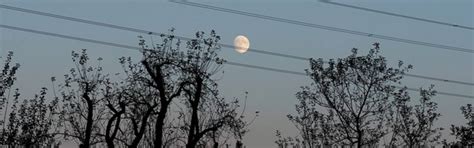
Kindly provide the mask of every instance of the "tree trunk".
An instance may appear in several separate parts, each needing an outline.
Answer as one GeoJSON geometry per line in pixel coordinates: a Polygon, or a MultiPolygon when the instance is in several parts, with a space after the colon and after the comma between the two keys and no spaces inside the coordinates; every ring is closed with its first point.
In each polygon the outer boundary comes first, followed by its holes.
{"type": "MultiPolygon", "coordinates": [[[[84,92],[83,97],[86,101],[88,107],[87,112],[88,110],[87,116],[87,120],[85,134],[85,138],[84,140],[81,148],[90,148],[90,142],[92,130],[93,120],[93,110],[94,112],[93,106],[93,102],[90,98],[86,92],[85,94],[84,92]]],[[[87,91],[87,88],[86,89],[87,91]]]]}
{"type": "Polygon", "coordinates": [[[145,132],[146,128],[148,124],[147,124],[149,116],[150,116],[153,110],[153,108],[150,108],[146,113],[140,122],[141,123],[140,127],[139,132],[135,134],[135,138],[133,139],[132,144],[128,147],[131,148],[137,148],[145,132]]]}
{"type": "Polygon", "coordinates": [[[239,139],[236,143],[236,148],[242,148],[243,144],[239,139]]]}
{"type": "Polygon", "coordinates": [[[216,139],[216,131],[213,131],[212,135],[213,133],[213,139],[214,145],[213,143],[213,148],[218,148],[219,146],[219,144],[217,140],[216,139]]]}
{"type": "Polygon", "coordinates": [[[196,83],[196,88],[193,100],[190,97],[189,101],[191,105],[192,113],[191,122],[189,131],[188,136],[188,143],[186,144],[186,148],[194,148],[199,140],[196,136],[199,132],[199,125],[198,108],[198,104],[199,106],[202,90],[203,81],[201,78],[197,78],[196,83]]]}
{"type": "Polygon", "coordinates": [[[362,148],[363,144],[363,140],[362,142],[363,136],[363,132],[362,131],[358,131],[357,134],[357,148],[362,148]]]}
{"type": "Polygon", "coordinates": [[[108,122],[106,129],[106,133],[105,140],[108,148],[115,148],[114,140],[116,136],[117,131],[119,130],[119,126],[121,121],[121,114],[125,111],[121,110],[123,111],[117,112],[114,114],[108,122]],[[116,122],[113,131],[110,130],[112,130],[112,125],[114,121],[116,122]],[[110,131],[111,132],[113,133],[111,135],[110,131]]]}
{"type": "Polygon", "coordinates": [[[163,133],[164,121],[166,117],[167,109],[169,104],[167,103],[166,103],[161,106],[159,114],[156,121],[155,128],[155,133],[154,148],[161,148],[163,144],[163,133]]]}
{"type": "Polygon", "coordinates": [[[190,127],[191,125],[188,135],[188,142],[186,146],[186,148],[194,148],[197,143],[198,140],[195,139],[198,132],[196,131],[200,131],[198,129],[199,124],[197,112],[197,105],[192,105],[192,115],[191,122],[190,127]]]}
{"type": "Polygon", "coordinates": [[[143,59],[142,63],[145,67],[151,77],[156,84],[158,88],[157,88],[159,92],[161,106],[160,111],[157,118],[155,126],[155,131],[154,148],[161,148],[163,144],[163,132],[164,120],[165,120],[168,109],[168,107],[171,101],[166,95],[166,93],[167,93],[165,88],[166,86],[164,78],[161,67],[159,66],[155,66],[153,70],[145,59],[144,61],[143,59]]]}

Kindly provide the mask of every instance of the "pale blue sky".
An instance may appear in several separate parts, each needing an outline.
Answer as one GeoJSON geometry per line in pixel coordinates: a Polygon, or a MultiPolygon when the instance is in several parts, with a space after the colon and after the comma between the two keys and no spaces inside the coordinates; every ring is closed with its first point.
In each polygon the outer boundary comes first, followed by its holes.
{"type": "MultiPolygon", "coordinates": [[[[469,82],[474,82],[473,54],[370,38],[276,22],[170,3],[164,0],[156,1],[107,0],[98,2],[90,0],[80,2],[76,1],[49,0],[39,1],[28,0],[18,1],[8,0],[0,3],[7,5],[81,18],[164,33],[171,27],[177,28],[176,35],[191,37],[197,30],[208,31],[215,29],[223,38],[222,43],[231,44],[234,37],[238,35],[246,35],[250,40],[252,48],[301,56],[329,58],[347,56],[353,47],[358,48],[365,53],[373,42],[380,42],[383,53],[393,63],[401,60],[414,65],[413,74],[423,75],[469,82]]],[[[316,0],[238,0],[206,0],[201,2],[206,4],[284,18],[377,34],[466,48],[473,49],[473,31],[389,16],[320,3],[316,0]]],[[[296,134],[294,127],[287,119],[286,114],[294,112],[295,94],[300,86],[309,84],[310,79],[305,77],[237,67],[226,65],[224,78],[219,82],[224,96],[231,97],[242,97],[245,90],[249,92],[248,111],[260,110],[261,115],[252,126],[244,141],[248,148],[259,148],[274,147],[275,130],[279,129],[288,135],[296,134]]],[[[121,71],[117,58],[121,56],[131,56],[138,60],[141,55],[136,51],[130,50],[4,29],[0,29],[0,48],[4,55],[8,49],[15,51],[15,58],[22,66],[18,75],[19,79],[17,84],[24,96],[30,96],[44,86],[50,86],[49,78],[53,76],[62,77],[72,65],[70,56],[71,50],[88,49],[92,57],[104,57],[105,70],[113,73],[121,71]]],[[[395,1],[379,0],[346,1],[338,2],[419,17],[470,26],[474,26],[474,8],[472,0],[399,0],[395,1]]],[[[0,9],[1,24],[33,29],[124,44],[133,46],[137,45],[137,33],[95,26],[18,12],[0,9]]],[[[223,48],[221,54],[225,58],[232,61],[297,71],[307,68],[308,63],[296,60],[251,53],[240,55],[231,49],[223,48]]],[[[465,123],[458,108],[467,103],[474,103],[473,99],[462,98],[439,95],[435,99],[439,104],[439,110],[442,114],[438,125],[446,128],[451,124],[465,123]]],[[[415,88],[428,86],[433,83],[439,91],[469,95],[474,95],[474,87],[437,82],[407,77],[404,84],[415,88]]]]}

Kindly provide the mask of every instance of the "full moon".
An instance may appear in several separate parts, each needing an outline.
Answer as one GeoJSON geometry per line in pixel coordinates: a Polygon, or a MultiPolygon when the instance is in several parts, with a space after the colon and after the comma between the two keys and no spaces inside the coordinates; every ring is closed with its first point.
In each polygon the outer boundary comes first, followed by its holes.
{"type": "Polygon", "coordinates": [[[235,50],[240,53],[244,53],[248,50],[250,45],[249,41],[246,37],[242,35],[238,35],[234,40],[234,42],[235,50]]]}

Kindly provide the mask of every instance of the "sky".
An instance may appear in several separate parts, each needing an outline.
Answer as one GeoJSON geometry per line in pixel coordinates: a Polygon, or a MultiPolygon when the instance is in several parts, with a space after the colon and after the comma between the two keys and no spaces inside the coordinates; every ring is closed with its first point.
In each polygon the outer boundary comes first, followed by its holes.
{"type": "MultiPolygon", "coordinates": [[[[175,35],[192,37],[196,31],[208,32],[213,29],[222,37],[221,43],[232,45],[234,36],[244,35],[249,38],[251,48],[293,55],[325,59],[349,56],[351,48],[359,48],[365,55],[373,42],[380,42],[383,54],[393,66],[401,60],[415,67],[409,73],[474,83],[474,58],[472,53],[461,52],[353,35],[238,15],[199,8],[169,2],[165,0],[149,0],[133,1],[129,0],[77,1],[51,0],[36,1],[30,0],[2,0],[1,4],[124,26],[165,33],[172,27],[176,28],[175,35]]],[[[313,0],[203,0],[193,2],[311,23],[395,37],[472,49],[474,45],[473,31],[379,14],[332,5],[313,0]]],[[[275,130],[279,130],[291,137],[298,133],[285,115],[294,113],[295,95],[300,86],[307,85],[312,81],[307,77],[225,65],[224,69],[225,73],[219,81],[222,94],[227,97],[244,97],[244,91],[248,91],[247,110],[250,116],[257,109],[261,114],[250,128],[250,132],[244,138],[244,143],[249,148],[260,148],[275,147],[275,130]]],[[[73,66],[70,55],[72,50],[87,49],[92,57],[102,57],[105,70],[113,73],[122,71],[117,59],[122,56],[129,56],[138,61],[141,53],[131,50],[47,36],[0,28],[0,53],[4,55],[9,51],[14,51],[14,60],[21,64],[16,85],[24,97],[32,96],[44,86],[51,87],[50,76],[61,78],[73,66]]],[[[453,23],[468,26],[474,26],[474,5],[472,0],[361,0],[357,1],[339,0],[337,2],[407,15],[453,23]]],[[[8,10],[0,8],[0,24],[20,27],[134,46],[138,46],[138,33],[62,20],[8,10]]],[[[221,52],[222,57],[230,61],[302,72],[309,66],[309,62],[248,52],[244,54],[240,54],[229,48],[223,48],[221,52]]],[[[451,123],[457,125],[466,123],[460,112],[459,107],[468,103],[474,103],[474,99],[438,95],[434,99],[438,104],[441,116],[436,126],[448,128],[451,123]]],[[[412,88],[427,87],[433,83],[438,91],[474,96],[474,87],[407,77],[402,82],[412,88]]],[[[446,138],[451,139],[444,131],[446,138]]]]}

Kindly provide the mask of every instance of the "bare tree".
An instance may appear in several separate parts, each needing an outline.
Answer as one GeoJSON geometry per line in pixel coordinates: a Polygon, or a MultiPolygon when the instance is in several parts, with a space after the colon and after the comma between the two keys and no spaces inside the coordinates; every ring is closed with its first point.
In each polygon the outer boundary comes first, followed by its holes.
{"type": "Polygon", "coordinates": [[[149,79],[147,81],[150,86],[157,90],[158,94],[155,104],[152,105],[160,108],[156,111],[152,111],[157,114],[154,123],[154,148],[161,148],[163,145],[163,136],[165,124],[165,121],[167,117],[170,106],[174,99],[180,96],[183,89],[188,82],[182,79],[181,73],[176,65],[180,65],[181,61],[184,57],[184,53],[180,51],[180,40],[175,38],[172,34],[175,29],[170,29],[171,35],[162,35],[162,43],[157,45],[151,45],[152,49],[147,48],[151,48],[145,44],[145,40],[141,39],[139,44],[143,49],[144,58],[141,62],[149,75],[149,79]]]}
{"type": "Polygon", "coordinates": [[[63,135],[67,138],[72,138],[77,140],[81,143],[78,147],[82,148],[88,148],[92,145],[99,143],[103,141],[100,135],[102,116],[104,111],[103,102],[104,96],[102,91],[106,88],[104,84],[106,81],[107,75],[102,74],[102,67],[99,65],[102,58],[98,58],[99,64],[94,67],[89,65],[89,57],[87,54],[85,48],[80,53],[72,52],[72,59],[76,67],[70,70],[70,75],[66,74],[64,84],[60,85],[62,90],[61,94],[62,98],[62,109],[60,113],[60,119],[62,122],[64,130],[63,135]]]}
{"type": "Polygon", "coordinates": [[[306,144],[304,140],[300,140],[299,138],[295,137],[284,137],[280,131],[278,130],[276,130],[276,135],[277,141],[276,139],[275,144],[277,144],[278,148],[300,148],[300,146],[304,148],[306,147],[304,146],[311,146],[307,144],[306,144]]]}
{"type": "Polygon", "coordinates": [[[443,128],[437,128],[433,127],[436,120],[441,116],[437,111],[437,103],[431,101],[431,97],[435,96],[436,92],[433,88],[433,84],[429,89],[424,89],[420,88],[420,95],[419,104],[413,106],[409,104],[411,99],[411,98],[406,88],[398,90],[400,91],[395,93],[394,106],[394,117],[395,119],[391,122],[393,133],[391,145],[394,146],[396,141],[401,141],[411,148],[416,147],[420,147],[429,143],[437,142],[440,138],[441,134],[439,131],[443,128]]]}
{"type": "Polygon", "coordinates": [[[344,140],[341,131],[339,130],[341,125],[336,122],[336,118],[334,112],[330,111],[327,115],[316,111],[314,107],[309,107],[302,103],[302,104],[297,105],[297,109],[298,115],[296,116],[292,115],[288,115],[289,120],[293,123],[298,130],[301,138],[302,144],[300,145],[310,148],[315,148],[321,146],[331,146],[337,144],[341,144],[341,141],[344,140]]]}
{"type": "MultiPolygon", "coordinates": [[[[200,143],[209,147],[217,148],[223,146],[231,141],[235,140],[235,145],[238,147],[243,147],[242,138],[248,130],[246,128],[250,125],[252,121],[248,122],[244,121],[244,117],[243,113],[237,113],[237,111],[240,106],[238,97],[231,101],[226,101],[226,99],[221,97],[217,98],[208,100],[209,99],[202,99],[203,105],[199,111],[199,122],[200,128],[203,131],[210,129],[210,131],[208,132],[201,138],[200,143]]],[[[253,119],[254,121],[258,114],[253,119]]]]}
{"type": "Polygon", "coordinates": [[[0,125],[3,125],[3,129],[5,129],[5,125],[4,123],[6,119],[6,117],[9,100],[8,101],[10,94],[12,85],[13,85],[17,78],[15,76],[20,65],[17,62],[16,64],[12,66],[11,64],[13,56],[13,52],[9,51],[4,62],[4,65],[1,71],[0,76],[0,109],[2,109],[6,106],[4,113],[3,112],[4,116],[1,120],[0,125]],[[4,94],[7,93],[7,95],[4,94]]]}
{"type": "Polygon", "coordinates": [[[4,66],[0,75],[0,109],[4,107],[4,116],[0,123],[1,123],[3,127],[0,136],[0,144],[2,144],[14,147],[15,146],[33,147],[34,146],[45,146],[53,141],[54,131],[52,130],[54,122],[54,114],[57,107],[58,100],[55,98],[49,103],[46,102],[47,89],[43,87],[40,92],[32,98],[20,100],[19,95],[20,97],[19,89],[14,89],[12,92],[12,87],[16,79],[16,73],[20,65],[18,63],[14,65],[10,65],[13,57],[13,52],[9,51],[5,61],[4,66]],[[10,101],[13,101],[11,106],[9,106],[10,101]],[[14,99],[10,100],[10,95],[14,99]],[[8,113],[8,121],[6,121],[7,115],[8,113]],[[19,101],[23,101],[20,105],[19,101]],[[9,112],[8,109],[12,109],[9,112]]]}
{"type": "MultiPolygon", "coordinates": [[[[0,125],[2,126],[2,130],[0,134],[0,142],[3,143],[7,143],[8,135],[6,132],[6,123],[9,105],[10,99],[10,95],[12,90],[11,86],[12,87],[17,78],[16,79],[16,74],[20,66],[17,62],[14,66],[10,65],[12,64],[13,52],[9,51],[5,59],[3,64],[4,64],[1,70],[0,77],[0,110],[4,108],[3,114],[3,118],[0,119],[0,125]]],[[[18,90],[13,89],[15,95],[16,93],[17,95],[18,94],[18,90]]],[[[14,98],[19,97],[16,95],[15,96],[14,98]]],[[[11,101],[15,101],[15,99],[14,100],[11,101]]]]}
{"type": "MultiPolygon", "coordinates": [[[[236,112],[240,104],[236,100],[228,102],[225,98],[219,97],[217,84],[209,78],[221,68],[216,66],[214,71],[208,71],[207,66],[211,66],[212,62],[221,65],[223,61],[215,58],[218,53],[210,49],[204,49],[215,45],[219,38],[213,30],[210,38],[204,38],[200,36],[188,43],[187,50],[180,50],[181,41],[176,39],[173,35],[174,29],[170,29],[170,35],[161,35],[162,39],[159,44],[154,44],[148,45],[141,35],[139,44],[142,48],[143,58],[140,63],[133,63],[131,58],[120,57],[120,62],[124,70],[125,77],[119,82],[104,81],[105,87],[103,103],[106,107],[106,123],[105,134],[99,134],[105,138],[106,143],[110,146],[119,143],[129,147],[147,146],[160,147],[169,147],[178,143],[186,144],[189,135],[186,129],[195,128],[205,130],[190,135],[195,139],[190,141],[194,146],[198,144],[202,137],[209,141],[219,139],[219,135],[225,132],[241,136],[243,135],[246,122],[243,122],[236,112]],[[186,122],[194,121],[192,114],[193,108],[196,113],[201,114],[202,118],[197,117],[197,124],[190,124],[186,122]],[[194,100],[197,92],[202,93],[194,104],[194,100]],[[196,85],[202,88],[195,91],[196,85]],[[188,100],[193,100],[192,107],[188,100]],[[215,41],[210,43],[212,37],[215,41]]],[[[202,31],[196,35],[203,35],[202,31]]],[[[213,144],[218,146],[217,141],[213,144]]]]}
{"type": "Polygon", "coordinates": [[[123,92],[118,83],[119,82],[112,82],[109,80],[107,80],[103,83],[105,83],[104,96],[104,103],[106,107],[107,112],[104,112],[107,114],[105,118],[106,120],[106,125],[104,133],[104,137],[107,147],[112,148],[113,148],[118,144],[114,141],[116,141],[122,123],[123,117],[126,111],[126,108],[128,104],[129,100],[125,97],[123,92]]]}
{"type": "Polygon", "coordinates": [[[10,65],[12,64],[13,52],[11,51],[9,51],[4,62],[4,64],[0,74],[0,98],[1,96],[0,104],[0,108],[1,110],[4,106],[4,104],[8,96],[5,96],[5,93],[9,91],[16,80],[17,79],[15,75],[16,75],[18,68],[19,70],[20,64],[16,63],[15,65],[10,65]]]}
{"type": "MultiPolygon", "coordinates": [[[[160,106],[159,97],[159,93],[147,72],[141,63],[134,63],[130,57],[126,58],[122,56],[119,60],[123,68],[125,77],[118,83],[115,83],[108,88],[112,90],[114,97],[110,98],[116,101],[107,101],[106,103],[113,118],[115,115],[114,133],[117,134],[110,138],[111,140],[115,140],[124,145],[133,148],[139,147],[141,145],[147,145],[147,143],[143,143],[143,140],[147,133],[151,133],[152,129],[149,125],[153,125],[152,118],[156,113],[160,106]],[[120,131],[120,133],[116,133],[115,131],[120,131]]],[[[147,146],[153,146],[153,141],[150,142],[147,146]]],[[[150,139],[154,140],[154,135],[150,135],[150,139]]],[[[109,121],[113,120],[109,117],[109,121]]]]}
{"type": "MultiPolygon", "coordinates": [[[[99,143],[104,144],[111,148],[125,146],[134,148],[146,146],[150,146],[158,148],[176,146],[177,141],[187,147],[194,147],[212,144],[213,147],[222,147],[230,137],[237,141],[238,146],[243,146],[242,137],[248,130],[249,123],[243,120],[245,109],[240,114],[237,112],[240,106],[238,99],[227,99],[219,95],[217,81],[214,77],[216,73],[220,72],[224,60],[217,57],[219,36],[213,31],[206,38],[203,32],[196,32],[196,39],[187,42],[185,51],[180,49],[181,41],[175,38],[172,29],[168,35],[161,35],[162,42],[155,44],[147,45],[141,36],[139,44],[142,48],[143,58],[139,63],[133,63],[131,59],[123,57],[119,59],[124,71],[124,75],[117,74],[118,80],[111,79],[109,75],[104,73],[100,63],[103,58],[99,58],[97,66],[93,66],[85,49],[79,52],[72,51],[72,59],[75,67],[71,69],[69,74],[64,75],[65,81],[59,85],[60,98],[55,95],[52,105],[45,105],[46,87],[42,90],[40,94],[18,106],[18,91],[14,95],[9,127],[4,129],[2,133],[2,143],[15,144],[25,143],[30,146],[41,143],[55,135],[61,135],[67,140],[71,138],[79,142],[79,148],[88,148],[99,143]],[[54,120],[57,127],[58,132],[49,133],[54,120]],[[57,119],[52,115],[58,115],[57,119]],[[36,116],[25,116],[30,114],[36,116]]],[[[14,75],[19,65],[12,68],[7,64],[2,77],[2,89],[11,87],[15,79],[14,75]]],[[[6,89],[0,92],[3,99],[6,89]]],[[[7,63],[12,59],[10,55],[7,63]]]]}
{"type": "Polygon", "coordinates": [[[399,62],[398,68],[387,67],[386,59],[380,55],[379,43],[375,43],[373,48],[366,56],[359,56],[355,47],[352,51],[352,55],[335,60],[330,60],[326,63],[321,59],[318,60],[310,59],[310,68],[307,72],[309,76],[313,81],[311,87],[307,86],[303,87],[300,93],[302,97],[311,101],[315,104],[333,111],[337,118],[337,122],[341,125],[341,129],[345,142],[359,147],[372,145],[378,143],[379,139],[384,136],[386,132],[383,127],[387,110],[390,106],[389,100],[393,95],[396,90],[395,84],[399,84],[405,71],[411,68],[411,66],[403,67],[403,63],[399,62]]]}
{"type": "Polygon", "coordinates": [[[297,115],[287,115],[288,119],[292,122],[299,131],[302,143],[301,145],[310,148],[318,147],[319,145],[328,146],[339,143],[343,138],[339,129],[341,125],[338,122],[337,124],[334,112],[331,110],[328,111],[327,115],[318,111],[313,101],[306,98],[306,94],[300,92],[296,94],[299,103],[294,106],[297,112],[297,115]]]}
{"type": "Polygon", "coordinates": [[[16,89],[13,96],[12,104],[11,109],[8,120],[8,124],[6,128],[4,127],[2,131],[2,144],[9,145],[13,145],[18,144],[18,140],[17,137],[20,131],[20,126],[18,116],[17,117],[18,111],[18,102],[19,96],[18,89],[16,89]]]}
{"type": "Polygon", "coordinates": [[[10,113],[8,127],[6,133],[8,133],[7,140],[8,140],[7,144],[11,146],[20,145],[28,148],[32,147],[45,146],[54,142],[54,129],[53,129],[55,122],[54,114],[57,109],[58,98],[55,98],[49,103],[46,102],[47,89],[43,87],[41,90],[39,95],[35,95],[34,98],[28,99],[23,100],[23,103],[17,109],[18,98],[19,94],[17,91],[14,96],[14,103],[12,107],[12,111],[10,113]]]}
{"type": "Polygon", "coordinates": [[[186,148],[193,148],[199,145],[200,140],[209,133],[215,133],[227,126],[240,121],[236,109],[238,106],[238,101],[228,103],[225,98],[219,96],[218,86],[213,77],[217,72],[219,72],[224,61],[218,57],[218,52],[221,47],[217,44],[220,38],[213,29],[208,36],[201,32],[196,32],[196,39],[186,42],[187,52],[185,58],[180,66],[182,68],[185,78],[191,84],[186,86],[184,90],[186,94],[185,99],[187,100],[186,104],[190,118],[186,124],[187,136],[186,148]]]}
{"type": "Polygon", "coordinates": [[[468,120],[468,122],[466,126],[459,126],[451,125],[451,134],[457,137],[456,138],[458,141],[459,139],[458,143],[463,146],[474,146],[474,110],[472,104],[467,104],[466,106],[462,106],[460,109],[466,120],[468,120]]]}
{"type": "Polygon", "coordinates": [[[125,115],[125,128],[121,129],[124,131],[124,135],[122,136],[125,140],[123,141],[128,141],[128,146],[132,148],[140,147],[139,146],[141,142],[148,130],[150,130],[150,125],[153,125],[151,119],[159,105],[158,93],[154,87],[153,88],[152,82],[148,76],[146,71],[143,66],[139,63],[133,63],[131,58],[127,58],[121,57],[120,62],[124,70],[126,78],[125,78],[122,91],[124,95],[124,99],[128,100],[125,115]]]}

